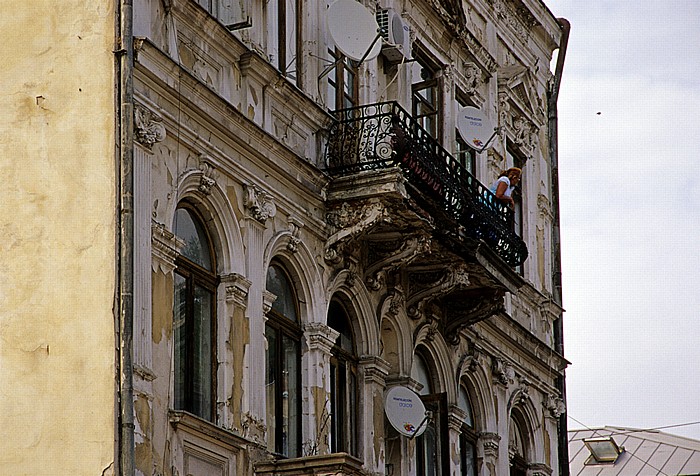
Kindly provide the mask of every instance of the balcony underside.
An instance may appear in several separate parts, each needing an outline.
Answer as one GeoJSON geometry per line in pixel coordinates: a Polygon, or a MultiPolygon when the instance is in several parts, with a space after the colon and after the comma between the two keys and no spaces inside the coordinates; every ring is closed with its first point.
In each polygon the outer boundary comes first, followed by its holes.
{"type": "Polygon", "coordinates": [[[443,333],[448,340],[456,339],[459,329],[485,319],[503,309],[503,297],[506,291],[515,292],[523,283],[522,278],[482,241],[470,237],[459,224],[425,207],[416,192],[412,193],[402,171],[398,167],[360,172],[333,179],[328,192],[328,221],[335,231],[326,244],[326,260],[342,268],[347,268],[363,279],[366,286],[373,291],[401,289],[407,315],[416,320],[428,316],[437,316],[443,333]]]}

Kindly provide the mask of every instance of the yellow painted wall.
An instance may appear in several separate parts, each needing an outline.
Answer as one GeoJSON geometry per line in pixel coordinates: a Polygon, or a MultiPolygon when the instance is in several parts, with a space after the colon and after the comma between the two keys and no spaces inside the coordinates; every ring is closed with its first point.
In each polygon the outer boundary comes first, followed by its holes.
{"type": "Polygon", "coordinates": [[[4,0],[0,2],[0,182],[0,388],[0,475],[99,475],[114,462],[114,330],[112,310],[115,290],[115,220],[114,83],[114,0],[4,0]]]}

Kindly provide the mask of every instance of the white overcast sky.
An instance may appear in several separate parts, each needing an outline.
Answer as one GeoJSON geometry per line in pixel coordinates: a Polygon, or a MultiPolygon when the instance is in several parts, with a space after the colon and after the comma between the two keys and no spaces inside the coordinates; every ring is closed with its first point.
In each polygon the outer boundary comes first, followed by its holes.
{"type": "MultiPolygon", "coordinates": [[[[567,18],[572,26],[559,101],[560,197],[565,324],[565,354],[572,364],[567,371],[569,429],[607,425],[649,428],[700,422],[700,0],[544,0],[555,16],[567,18]]],[[[700,424],[662,430],[670,433],[700,439],[700,424]]]]}

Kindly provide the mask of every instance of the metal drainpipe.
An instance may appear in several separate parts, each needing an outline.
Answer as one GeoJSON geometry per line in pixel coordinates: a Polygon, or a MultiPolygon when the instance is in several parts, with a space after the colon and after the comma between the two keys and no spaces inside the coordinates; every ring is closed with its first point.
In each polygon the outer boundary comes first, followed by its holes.
{"type": "Polygon", "coordinates": [[[134,444],[133,362],[133,277],[134,232],[133,199],[134,184],[133,177],[133,74],[134,65],[133,42],[133,7],[132,0],[119,0],[117,15],[118,46],[115,53],[117,57],[117,72],[118,136],[119,202],[117,212],[117,219],[119,226],[118,286],[118,334],[116,343],[118,348],[117,375],[118,398],[117,473],[122,476],[133,476],[135,467],[134,444]]]}
{"type": "MultiPolygon", "coordinates": [[[[562,37],[559,50],[554,78],[548,97],[548,119],[550,160],[552,175],[552,200],[553,222],[552,228],[553,258],[552,266],[554,299],[561,307],[562,303],[562,285],[560,235],[559,193],[558,180],[558,119],[557,102],[570,31],[570,23],[565,18],[557,18],[562,30],[562,37]]],[[[558,448],[560,476],[569,476],[568,428],[567,421],[567,414],[563,413],[559,418],[558,425],[558,448]]],[[[555,322],[554,334],[556,349],[560,355],[564,356],[563,327],[563,319],[561,315],[555,322]]],[[[566,401],[566,384],[564,376],[557,378],[557,386],[565,403],[566,401]]]]}

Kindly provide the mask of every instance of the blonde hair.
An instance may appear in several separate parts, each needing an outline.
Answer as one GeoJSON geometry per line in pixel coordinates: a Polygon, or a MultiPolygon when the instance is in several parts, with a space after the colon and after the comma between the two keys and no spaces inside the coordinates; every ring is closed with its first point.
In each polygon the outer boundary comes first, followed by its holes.
{"type": "Polygon", "coordinates": [[[521,169],[517,167],[512,167],[502,172],[501,173],[498,177],[502,177],[510,175],[510,173],[515,172],[519,173],[518,174],[518,175],[522,175],[522,169],[521,169]]]}

